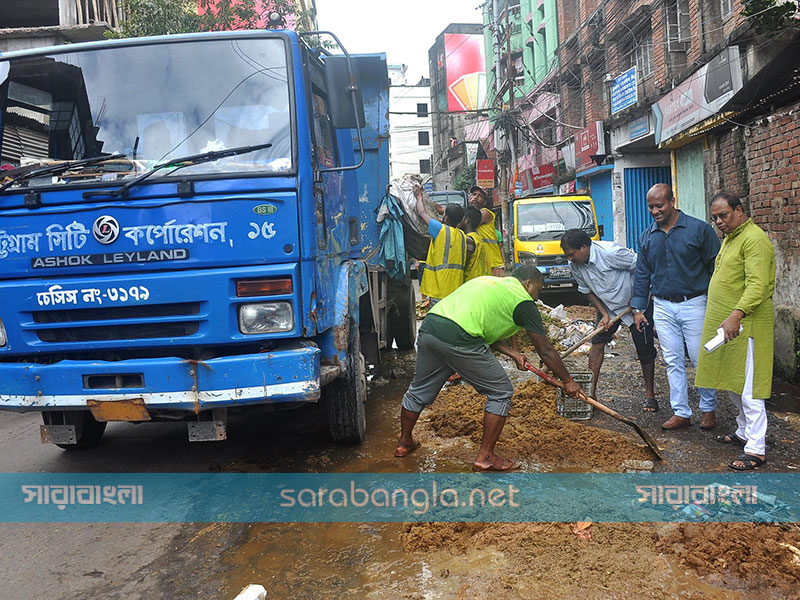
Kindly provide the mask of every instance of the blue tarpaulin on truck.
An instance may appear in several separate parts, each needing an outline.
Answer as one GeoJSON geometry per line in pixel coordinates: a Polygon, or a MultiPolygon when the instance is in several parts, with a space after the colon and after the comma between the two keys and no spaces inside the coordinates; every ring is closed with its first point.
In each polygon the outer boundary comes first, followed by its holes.
{"type": "Polygon", "coordinates": [[[403,227],[403,210],[398,200],[390,194],[386,194],[382,200],[377,219],[380,226],[380,244],[379,263],[387,272],[392,279],[403,279],[407,269],[403,227]]]}

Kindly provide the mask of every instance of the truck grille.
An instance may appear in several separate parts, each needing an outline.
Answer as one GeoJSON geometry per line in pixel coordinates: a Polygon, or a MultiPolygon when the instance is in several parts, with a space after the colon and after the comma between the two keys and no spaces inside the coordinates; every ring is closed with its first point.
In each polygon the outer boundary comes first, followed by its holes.
{"type": "Polygon", "coordinates": [[[569,263],[565,256],[561,255],[537,255],[536,262],[537,266],[550,266],[565,265],[569,263]]]}
{"type": "Polygon", "coordinates": [[[74,327],[46,328],[37,328],[35,332],[40,341],[48,343],[97,342],[136,339],[172,338],[189,336],[198,332],[200,320],[187,320],[186,317],[200,314],[200,303],[175,303],[171,304],[112,307],[47,311],[37,311],[32,314],[34,322],[38,324],[75,323],[74,327]],[[140,323],[121,323],[116,321],[133,319],[144,321],[140,323]],[[180,317],[180,320],[171,322],[163,317],[180,317]],[[157,322],[146,322],[158,318],[157,322]]]}

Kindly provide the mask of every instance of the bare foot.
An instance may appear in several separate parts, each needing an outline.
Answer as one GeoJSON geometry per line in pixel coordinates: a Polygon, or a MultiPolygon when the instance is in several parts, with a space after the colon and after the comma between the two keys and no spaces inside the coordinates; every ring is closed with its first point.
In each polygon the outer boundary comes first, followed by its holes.
{"type": "Polygon", "coordinates": [[[411,446],[406,446],[399,442],[398,445],[393,455],[398,458],[404,458],[415,450],[420,447],[420,443],[412,441],[411,446]]]}
{"type": "Polygon", "coordinates": [[[519,467],[512,461],[501,457],[495,454],[496,455],[484,455],[477,457],[472,466],[473,471],[510,471],[519,467]]]}

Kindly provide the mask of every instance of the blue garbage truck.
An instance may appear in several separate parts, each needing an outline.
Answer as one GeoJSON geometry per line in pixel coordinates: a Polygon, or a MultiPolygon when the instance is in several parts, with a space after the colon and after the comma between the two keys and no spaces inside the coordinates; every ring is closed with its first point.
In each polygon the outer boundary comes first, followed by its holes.
{"type": "Polygon", "coordinates": [[[83,43],[0,54],[0,410],[42,412],[41,439],[70,450],[96,445],[109,422],[187,421],[190,441],[225,440],[227,417],[232,411],[282,408],[310,402],[323,404],[332,437],[340,442],[361,442],[365,433],[365,358],[374,363],[387,344],[409,349],[414,343],[415,310],[410,280],[390,280],[377,262],[379,240],[375,214],[388,185],[388,80],[385,56],[332,52],[319,45],[319,36],[285,30],[205,33],[83,43]]]}

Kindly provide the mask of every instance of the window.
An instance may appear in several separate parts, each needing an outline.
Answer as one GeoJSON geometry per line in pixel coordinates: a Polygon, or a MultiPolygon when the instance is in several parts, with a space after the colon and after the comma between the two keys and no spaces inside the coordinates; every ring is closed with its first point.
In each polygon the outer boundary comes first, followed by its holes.
{"type": "Polygon", "coordinates": [[[635,47],[635,56],[637,71],[643,79],[653,74],[653,59],[652,38],[649,31],[644,39],[635,47]]]}
{"type": "Polygon", "coordinates": [[[419,131],[418,134],[418,145],[422,146],[426,146],[430,145],[429,136],[429,132],[425,131],[419,131]]]}
{"type": "Polygon", "coordinates": [[[428,117],[428,104],[426,103],[418,103],[417,106],[417,116],[423,118],[428,117]]]}
{"type": "Polygon", "coordinates": [[[620,65],[624,71],[634,65],[637,69],[637,77],[640,81],[653,74],[653,57],[652,38],[650,28],[644,30],[640,29],[629,33],[623,40],[620,45],[619,55],[620,57],[620,65]]]}
{"type": "Polygon", "coordinates": [[[431,174],[431,159],[419,159],[419,170],[421,174],[431,174]]]}
{"type": "Polygon", "coordinates": [[[689,43],[691,34],[690,27],[690,17],[689,0],[670,0],[667,5],[668,46],[670,51],[680,51],[685,50],[689,43]]]}
{"type": "Polygon", "coordinates": [[[733,9],[733,0],[720,0],[720,13],[723,18],[728,17],[732,13],[733,9]]]}
{"type": "Polygon", "coordinates": [[[333,143],[334,137],[325,99],[318,92],[314,91],[313,96],[314,140],[318,164],[325,168],[331,168],[335,167],[335,155],[333,143]]]}

